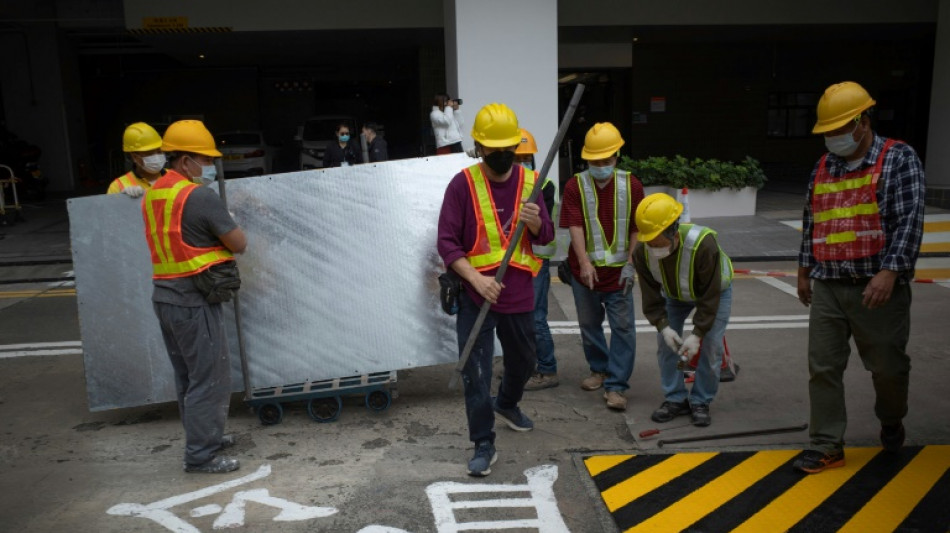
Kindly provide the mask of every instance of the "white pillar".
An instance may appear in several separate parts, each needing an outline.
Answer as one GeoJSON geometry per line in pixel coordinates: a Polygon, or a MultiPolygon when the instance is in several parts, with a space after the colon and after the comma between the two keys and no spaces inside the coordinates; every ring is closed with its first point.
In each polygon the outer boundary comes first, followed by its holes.
{"type": "MultiPolygon", "coordinates": [[[[539,151],[535,157],[539,169],[553,142],[560,120],[558,105],[558,84],[557,3],[549,0],[477,0],[444,0],[446,67],[447,89],[452,97],[463,97],[464,136],[463,145],[467,148],[473,146],[470,133],[476,112],[487,103],[497,102],[506,104],[517,114],[520,125],[534,135],[539,151]]],[[[557,183],[558,167],[556,157],[548,175],[557,183]]]]}
{"type": "Polygon", "coordinates": [[[945,207],[950,206],[950,153],[947,149],[950,144],[950,2],[939,2],[933,76],[931,104],[930,108],[928,141],[925,167],[928,189],[948,189],[938,194],[928,194],[928,198],[938,201],[942,197],[942,202],[934,202],[945,207]]]}

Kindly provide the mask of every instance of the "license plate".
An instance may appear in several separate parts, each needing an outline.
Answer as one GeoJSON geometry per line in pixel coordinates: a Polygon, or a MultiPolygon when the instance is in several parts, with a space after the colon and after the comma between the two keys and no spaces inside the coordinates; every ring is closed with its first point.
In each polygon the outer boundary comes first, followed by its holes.
{"type": "Polygon", "coordinates": [[[223,158],[226,160],[238,160],[243,158],[243,154],[224,154],[223,158]]]}

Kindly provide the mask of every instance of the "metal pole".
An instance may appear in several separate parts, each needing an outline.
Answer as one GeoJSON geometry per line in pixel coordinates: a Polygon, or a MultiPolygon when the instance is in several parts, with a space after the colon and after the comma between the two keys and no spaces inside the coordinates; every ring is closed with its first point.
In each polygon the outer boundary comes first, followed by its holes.
{"type": "MultiPolygon", "coordinates": [[[[584,84],[578,84],[563,118],[559,128],[536,179],[532,192],[526,202],[534,203],[542,190],[545,178],[559,152],[559,146],[566,133],[585,88],[584,84]]],[[[450,379],[449,388],[455,388],[459,377],[466,364],[491,305],[487,300],[482,303],[479,314],[467,339],[460,358],[450,379]]],[[[501,263],[495,275],[495,281],[501,283],[515,249],[519,244],[524,231],[524,222],[519,220],[501,263]]]]}
{"type": "MultiPolygon", "coordinates": [[[[240,360],[244,387],[244,400],[247,401],[251,399],[251,389],[248,363],[242,331],[242,324],[239,300],[239,292],[235,292],[233,300],[235,320],[240,360]]],[[[218,175],[219,195],[227,208],[227,201],[224,175],[218,175]]]]}
{"type": "Polygon", "coordinates": [[[801,431],[807,429],[808,423],[796,426],[784,427],[749,431],[726,433],[701,436],[677,438],[673,439],[657,440],[657,447],[661,448],[666,444],[672,444],[734,438],[765,435],[801,431]]]}

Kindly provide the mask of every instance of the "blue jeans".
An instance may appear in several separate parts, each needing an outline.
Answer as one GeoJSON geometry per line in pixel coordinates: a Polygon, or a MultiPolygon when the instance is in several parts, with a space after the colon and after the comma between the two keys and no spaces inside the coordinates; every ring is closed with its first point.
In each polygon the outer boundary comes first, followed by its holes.
{"type": "MultiPolygon", "coordinates": [[[[688,398],[691,405],[710,404],[715,397],[718,390],[723,351],[723,338],[731,313],[732,290],[731,286],[721,292],[717,314],[712,328],[703,336],[692,391],[687,391],[684,381],[684,373],[676,368],[680,357],[666,345],[661,333],[657,333],[658,357],[662,387],[666,401],[679,403],[688,398]]],[[[689,334],[683,332],[684,323],[695,307],[695,303],[676,300],[666,297],[666,311],[670,326],[685,339],[689,334]]]]}
{"type": "Polygon", "coordinates": [[[572,278],[572,286],[585,357],[592,372],[605,373],[604,390],[622,392],[630,388],[628,383],[633,371],[636,349],[636,335],[634,311],[632,294],[624,296],[622,290],[608,292],[592,291],[577,280],[572,278]],[[606,314],[611,330],[611,339],[609,347],[602,326],[606,314]]]}
{"type": "Polygon", "coordinates": [[[533,281],[534,291],[534,320],[536,337],[537,371],[543,374],[557,374],[557,364],[554,352],[554,345],[547,320],[548,310],[548,296],[550,285],[550,265],[548,259],[544,259],[540,271],[533,281]]]}

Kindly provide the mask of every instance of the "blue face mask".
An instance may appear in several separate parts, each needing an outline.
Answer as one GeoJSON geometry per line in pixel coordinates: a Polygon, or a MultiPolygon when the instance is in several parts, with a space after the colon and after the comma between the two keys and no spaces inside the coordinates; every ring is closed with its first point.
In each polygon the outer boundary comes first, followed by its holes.
{"type": "Polygon", "coordinates": [[[217,174],[217,170],[215,165],[209,165],[205,166],[202,166],[202,173],[200,177],[202,184],[207,185],[215,181],[217,174]]]}
{"type": "Polygon", "coordinates": [[[340,135],[339,138],[340,142],[348,142],[350,139],[350,135],[346,134],[344,135],[340,135]]]}
{"type": "Polygon", "coordinates": [[[524,167],[530,170],[534,170],[534,166],[533,163],[529,162],[524,162],[520,164],[524,167]]]}
{"type": "Polygon", "coordinates": [[[589,166],[589,172],[592,177],[596,180],[605,180],[609,178],[613,175],[614,166],[589,166]]]}

